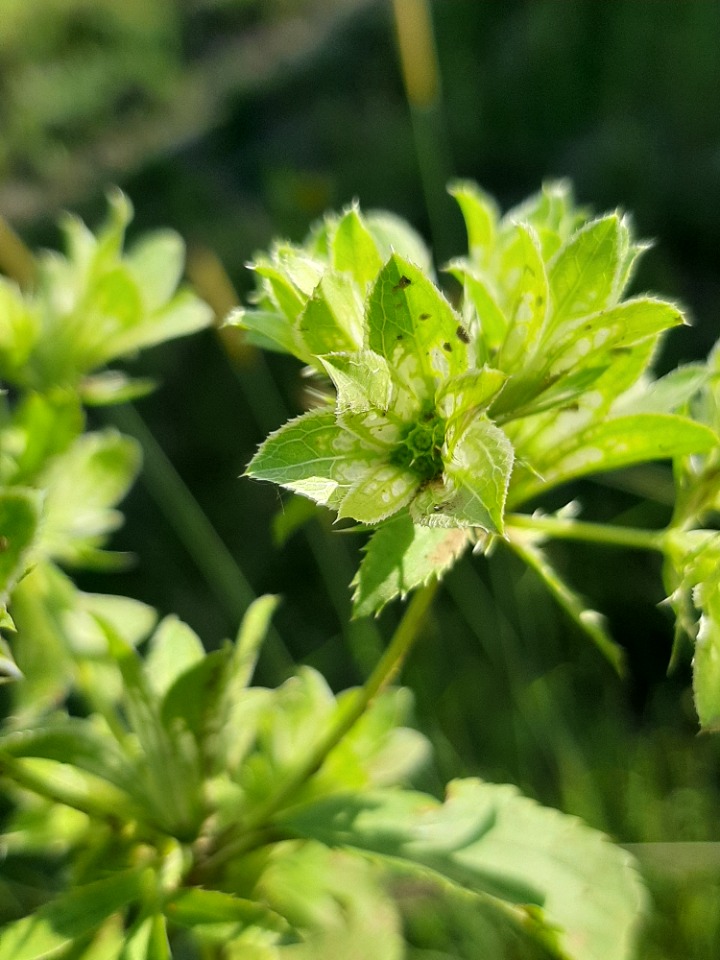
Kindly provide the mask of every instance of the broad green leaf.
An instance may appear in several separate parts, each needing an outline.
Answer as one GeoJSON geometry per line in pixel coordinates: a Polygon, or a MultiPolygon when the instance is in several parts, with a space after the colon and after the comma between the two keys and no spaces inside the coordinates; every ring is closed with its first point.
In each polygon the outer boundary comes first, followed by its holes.
{"type": "Polygon", "coordinates": [[[110,341],[108,359],[118,356],[125,356],[172,339],[189,335],[207,328],[212,322],[214,316],[211,308],[188,289],[182,289],[165,306],[144,318],[132,328],[117,332],[110,341]]]}
{"type": "Polygon", "coordinates": [[[321,504],[335,504],[350,487],[352,482],[366,473],[377,459],[377,452],[337,424],[334,410],[321,409],[301,415],[270,435],[260,447],[246,470],[247,476],[276,483],[309,497],[321,504]]]}
{"type": "Polygon", "coordinates": [[[260,878],[257,893],[275,910],[284,915],[302,936],[302,942],[288,948],[287,956],[303,960],[368,960],[404,960],[404,945],[398,911],[378,879],[376,870],[365,860],[341,851],[330,851],[317,844],[304,844],[293,848],[280,848],[260,878]]]}
{"type": "Polygon", "coordinates": [[[25,571],[25,567],[35,540],[41,508],[41,496],[37,491],[20,488],[0,488],[0,601],[4,601],[17,580],[25,571]]]}
{"type": "Polygon", "coordinates": [[[201,939],[217,942],[225,942],[236,937],[246,927],[260,927],[277,935],[286,933],[290,928],[284,917],[257,900],[244,899],[222,891],[195,887],[183,889],[169,899],[165,906],[166,915],[173,924],[193,930],[201,939]]]}
{"type": "Polygon", "coordinates": [[[552,311],[548,327],[548,333],[572,318],[595,313],[613,304],[621,292],[617,289],[623,235],[627,235],[627,226],[615,213],[590,222],[577,231],[556,254],[549,266],[548,276],[552,301],[552,311]]]}
{"type": "Polygon", "coordinates": [[[263,349],[292,354],[309,363],[306,348],[299,341],[296,329],[285,316],[267,309],[249,309],[239,308],[230,312],[223,325],[238,327],[245,331],[249,342],[263,349]]]}
{"type": "Polygon", "coordinates": [[[127,907],[142,891],[144,869],[132,869],[115,874],[111,877],[78,887],[41,907],[30,916],[10,924],[0,931],[0,960],[49,960],[62,957],[64,951],[74,943],[89,934],[114,913],[127,907]]]}
{"type": "Polygon", "coordinates": [[[164,618],[150,639],[144,666],[146,676],[150,686],[157,696],[162,698],[180,675],[193,666],[204,657],[204,649],[201,641],[192,629],[172,614],[164,618]]]}
{"type": "Polygon", "coordinates": [[[356,617],[378,614],[387,603],[396,597],[403,597],[416,588],[445,573],[463,553],[472,539],[469,529],[457,528],[446,529],[414,525],[408,513],[403,513],[383,524],[375,531],[365,548],[365,555],[353,580],[353,613],[356,617]]]}
{"type": "Polygon", "coordinates": [[[449,187],[449,192],[459,204],[465,223],[468,239],[469,258],[471,262],[482,267],[486,266],[495,246],[497,225],[499,211],[494,200],[471,181],[455,181],[449,187]]]}
{"type": "Polygon", "coordinates": [[[588,607],[582,597],[578,594],[564,581],[553,567],[540,547],[532,543],[525,530],[520,530],[518,535],[511,533],[508,538],[510,545],[518,554],[537,574],[561,607],[595,644],[620,675],[624,674],[625,668],[624,651],[612,638],[606,627],[605,618],[598,612],[588,607]]]}
{"type": "Polygon", "coordinates": [[[541,908],[544,921],[555,929],[563,955],[574,960],[632,960],[634,941],[646,897],[629,855],[580,822],[519,795],[514,787],[465,780],[451,782],[445,804],[423,793],[380,791],[326,798],[284,813],[282,825],[297,835],[314,839],[331,847],[353,848],[396,861],[406,860],[421,865],[470,891],[488,894],[514,905],[541,908]]]}
{"type": "Polygon", "coordinates": [[[181,237],[174,231],[165,229],[144,235],[133,246],[125,258],[126,266],[140,290],[143,304],[146,311],[153,311],[162,307],[172,296],[181,280],[185,261],[185,246],[181,237]]]}
{"type": "Polygon", "coordinates": [[[369,286],[375,279],[383,263],[376,244],[361,215],[358,206],[354,205],[344,213],[334,230],[331,241],[332,263],[335,270],[349,273],[357,284],[363,299],[369,286]]]}
{"type": "Polygon", "coordinates": [[[500,305],[507,319],[507,331],[497,357],[493,363],[501,369],[510,371],[524,361],[537,347],[548,314],[548,280],[537,236],[531,228],[522,224],[516,224],[511,241],[503,251],[501,264],[502,294],[500,305]]]}
{"type": "Polygon", "coordinates": [[[386,210],[373,210],[364,215],[365,222],[377,246],[382,261],[385,262],[391,254],[395,253],[419,267],[427,276],[433,277],[432,255],[420,234],[404,219],[386,210]]]}
{"type": "Polygon", "coordinates": [[[39,548],[49,556],[69,562],[82,562],[87,549],[99,546],[107,534],[117,528],[123,519],[113,507],[124,495],[132,482],[140,466],[140,448],[134,439],[122,436],[112,429],[98,433],[83,434],[65,454],[53,460],[44,478],[47,492],[39,548]]]}
{"type": "Polygon", "coordinates": [[[417,523],[439,526],[479,527],[491,533],[502,533],[504,508],[513,462],[513,447],[503,431],[486,418],[478,417],[467,427],[448,439],[448,455],[442,480],[431,482],[420,491],[411,506],[411,514],[417,523]]]}
{"type": "Polygon", "coordinates": [[[392,377],[386,361],[382,356],[369,350],[352,353],[333,353],[319,357],[320,361],[335,385],[337,393],[337,403],[338,413],[353,412],[366,412],[373,408],[386,412],[391,404],[392,394],[392,377]]]}
{"type": "Polygon", "coordinates": [[[341,274],[325,274],[306,303],[297,322],[297,331],[300,339],[306,348],[306,353],[312,360],[314,356],[337,352],[359,350],[363,345],[363,302],[356,286],[348,276],[341,274]]]}
{"type": "Polygon", "coordinates": [[[566,960],[567,955],[559,952],[556,932],[543,925],[541,911],[512,906],[496,898],[468,891],[433,877],[424,869],[410,867],[407,862],[392,864],[393,892],[402,914],[404,934],[407,943],[405,960],[477,960],[479,955],[485,960],[516,960],[566,960]]]}
{"type": "Polygon", "coordinates": [[[432,399],[436,382],[467,371],[466,334],[455,311],[434,285],[416,266],[394,254],[383,268],[369,296],[367,319],[369,348],[384,356],[395,376],[413,391],[419,406],[432,399]]]}
{"type": "Polygon", "coordinates": [[[621,399],[620,403],[615,409],[618,414],[661,413],[672,413],[685,406],[707,384],[711,374],[703,364],[687,364],[678,367],[659,379],[644,384],[642,389],[633,391],[621,399]]]}
{"type": "Polygon", "coordinates": [[[595,424],[559,443],[554,450],[550,449],[542,461],[533,463],[534,468],[541,473],[542,479],[526,474],[511,490],[512,504],[519,503],[543,489],[587,474],[612,470],[642,462],[706,452],[718,445],[717,435],[707,427],[677,415],[653,414],[638,414],[614,418],[595,424]]]}
{"type": "Polygon", "coordinates": [[[419,477],[413,470],[382,461],[373,464],[350,488],[342,497],[338,507],[338,519],[351,518],[361,523],[376,524],[407,506],[417,491],[419,483],[419,477]]]}
{"type": "Polygon", "coordinates": [[[648,297],[630,300],[594,314],[571,318],[553,327],[551,334],[543,340],[542,351],[545,368],[550,376],[572,369],[577,364],[590,364],[605,354],[612,357],[613,351],[622,351],[640,341],[658,334],[684,322],[682,314],[674,304],[648,297]]]}

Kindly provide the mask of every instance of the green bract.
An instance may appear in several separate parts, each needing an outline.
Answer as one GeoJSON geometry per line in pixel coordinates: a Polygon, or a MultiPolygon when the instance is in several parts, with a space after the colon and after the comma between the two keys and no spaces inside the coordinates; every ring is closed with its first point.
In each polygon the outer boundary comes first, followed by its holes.
{"type": "Polygon", "coordinates": [[[447,267],[463,288],[457,308],[437,288],[416,235],[407,227],[389,239],[374,214],[364,219],[356,205],[314,230],[304,246],[279,245],[253,265],[260,278],[255,307],[231,317],[256,341],[291,353],[332,380],[335,402],[302,414],[265,440],[246,470],[249,476],[277,483],[364,525],[383,524],[381,557],[372,539],[356,582],[356,613],[369,613],[447,568],[470,542],[507,534],[505,512],[570,479],[654,459],[670,459],[716,448],[716,432],[673,412],[687,397],[679,383],[657,390],[646,372],[662,332],[684,322],[678,306],[651,296],[622,298],[643,245],[634,242],[627,218],[615,213],[593,220],[574,206],[566,183],[550,183],[536,196],[500,217],[494,204],[475,185],[463,182],[451,187],[466,221],[470,253],[447,267]]]}

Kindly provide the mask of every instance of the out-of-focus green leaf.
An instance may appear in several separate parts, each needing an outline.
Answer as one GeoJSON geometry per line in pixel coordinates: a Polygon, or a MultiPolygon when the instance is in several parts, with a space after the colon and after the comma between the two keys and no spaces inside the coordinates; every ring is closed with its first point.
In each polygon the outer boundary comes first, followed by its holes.
{"type": "Polygon", "coordinates": [[[202,643],[195,632],[175,616],[167,616],[160,624],[150,639],[144,665],[145,674],[151,687],[160,699],[164,696],[179,676],[203,658],[204,650],[202,643]]]}
{"type": "Polygon", "coordinates": [[[307,960],[366,960],[369,956],[376,960],[403,960],[404,946],[398,911],[386,893],[369,863],[340,851],[330,851],[317,844],[309,843],[280,850],[262,874],[257,892],[274,909],[283,914],[298,931],[302,941],[287,949],[287,956],[307,960]]]}
{"type": "Polygon", "coordinates": [[[165,916],[160,913],[155,913],[144,918],[130,931],[126,935],[124,945],[118,960],[172,960],[167,934],[165,916]]]}
{"type": "Polygon", "coordinates": [[[259,928],[272,935],[272,940],[277,940],[292,929],[284,917],[259,901],[242,898],[223,891],[195,887],[183,889],[169,899],[165,906],[165,912],[171,923],[193,930],[201,940],[220,943],[234,939],[247,927],[259,928]]]}
{"type": "Polygon", "coordinates": [[[4,601],[9,591],[24,572],[30,552],[33,547],[41,509],[41,496],[36,491],[19,488],[0,489],[0,601],[4,601]]]}
{"type": "Polygon", "coordinates": [[[68,562],[80,563],[99,548],[106,535],[118,527],[123,519],[113,507],[125,495],[140,466],[140,448],[135,441],[112,430],[101,432],[86,434],[79,438],[66,453],[52,461],[44,478],[44,485],[47,491],[39,548],[47,555],[68,562]]]}
{"type": "Polygon", "coordinates": [[[365,548],[365,555],[354,578],[353,610],[354,616],[365,616],[379,613],[388,602],[398,596],[403,597],[413,590],[447,571],[472,541],[472,533],[469,529],[422,526],[413,523],[409,515],[401,514],[385,522],[373,535],[365,548]]]}
{"type": "Polygon", "coordinates": [[[718,445],[718,435],[703,425],[680,416],[669,414],[638,414],[613,418],[597,423],[558,443],[554,449],[548,445],[547,452],[541,460],[534,461],[532,465],[542,478],[525,474],[512,486],[510,496],[514,504],[544,489],[587,474],[608,471],[650,460],[667,459],[710,450],[718,445]]]}
{"type": "Polygon", "coordinates": [[[284,827],[299,836],[310,837],[330,846],[359,849],[380,857],[412,861],[471,891],[488,894],[514,905],[529,908],[551,929],[555,929],[562,954],[573,960],[630,960],[634,955],[635,937],[646,898],[630,856],[579,821],[520,796],[514,788],[469,780],[451,783],[445,804],[423,794],[376,791],[363,796],[349,795],[328,798],[285,813],[282,818],[284,827]]]}
{"type": "Polygon", "coordinates": [[[715,732],[720,731],[720,575],[711,588],[713,593],[704,603],[697,635],[693,660],[693,687],[696,708],[702,729],[715,732]]]}
{"type": "Polygon", "coordinates": [[[37,911],[32,915],[9,925],[0,931],[0,960],[49,960],[54,957],[61,957],[64,950],[91,932],[115,912],[128,906],[141,892],[144,870],[132,869],[118,873],[111,877],[75,888],[37,911]]]}

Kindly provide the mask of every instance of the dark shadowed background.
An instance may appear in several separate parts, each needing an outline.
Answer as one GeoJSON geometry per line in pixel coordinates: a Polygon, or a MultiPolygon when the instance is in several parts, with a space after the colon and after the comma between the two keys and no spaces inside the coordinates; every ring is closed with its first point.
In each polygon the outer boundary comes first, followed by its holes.
{"type": "MultiPolygon", "coordinates": [[[[171,225],[188,240],[191,275],[221,311],[246,293],[253,281],[243,264],[277,234],[298,241],[323,210],[359,199],[363,207],[386,207],[408,218],[431,241],[439,264],[463,247],[462,219],[442,186],[451,175],[473,178],[507,207],[555,176],[572,179],[578,199],[598,211],[618,207],[632,212],[639,235],[654,239],[634,285],[682,301],[695,325],[673,334],[658,362],[662,369],[705,354],[720,332],[720,4],[707,0],[504,0],[122,0],[0,0],[0,211],[31,244],[57,245],[56,216],[68,207],[95,224],[103,217],[106,187],[119,183],[136,205],[134,232],[171,225]],[[409,104],[395,31],[410,30],[405,62],[411,84],[409,104]],[[434,37],[418,30],[429,11],[434,37]]],[[[608,619],[629,654],[630,677],[621,683],[513,558],[499,551],[488,561],[469,557],[449,576],[424,639],[404,673],[417,696],[417,721],[437,745],[437,769],[427,775],[431,787],[460,774],[514,782],[533,796],[583,817],[625,842],[720,840],[720,748],[713,737],[697,738],[687,661],[673,677],[665,676],[672,636],[657,561],[648,555],[574,546],[557,548],[557,559],[569,578],[608,619]]],[[[290,660],[313,663],[337,689],[362,679],[398,617],[397,603],[374,622],[348,623],[350,581],[363,540],[331,533],[331,517],[323,513],[276,545],[278,514],[289,524],[293,508],[276,490],[238,478],[260,439],[302,407],[302,382],[295,361],[257,355],[209,333],[144,355],[134,368],[163,382],[122,428],[151,433],[185,487],[152,444],[147,450],[148,478],[126,501],[127,523],[112,545],[135,552],[138,563],[125,574],[81,577],[86,589],[129,593],[183,617],[213,646],[232,633],[250,593],[279,592],[285,600],[258,679],[268,684],[281,679],[290,660]],[[224,546],[213,542],[203,517],[215,528],[224,546]]],[[[720,875],[700,861],[677,870],[650,868],[657,913],[647,932],[643,958],[715,960],[720,936],[720,875]]],[[[576,487],[588,517],[660,525],[668,518],[667,479],[655,472],[576,487]]]]}

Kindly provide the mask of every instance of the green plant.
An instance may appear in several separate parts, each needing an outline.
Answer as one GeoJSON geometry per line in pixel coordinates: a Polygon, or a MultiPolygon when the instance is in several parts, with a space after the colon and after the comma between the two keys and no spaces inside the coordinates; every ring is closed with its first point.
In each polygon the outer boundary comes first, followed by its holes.
{"type": "Polygon", "coordinates": [[[173,233],[160,233],[122,252],[130,207],[115,194],[108,224],[95,238],[77,221],[67,222],[68,255],[28,261],[24,290],[8,279],[0,287],[0,377],[7,386],[0,425],[0,578],[4,668],[13,702],[0,737],[0,772],[5,788],[4,871],[0,883],[0,960],[182,958],[376,957],[380,960],[497,957],[631,958],[645,896],[631,857],[582,823],[524,798],[513,788],[470,779],[451,782],[443,801],[410,786],[428,754],[426,738],[409,726],[411,695],[389,686],[421,631],[440,578],[463,552],[510,548],[539,573],[558,601],[619,668],[622,659],[600,618],[562,581],[545,556],[543,542],[553,537],[649,548],[665,555],[667,588],[678,614],[678,645],[688,633],[696,644],[695,696],[701,722],[710,729],[717,723],[718,568],[716,534],[703,526],[718,505],[716,358],[654,380],[648,368],[661,333],[683,321],[677,306],[651,297],[621,298],[640,249],[619,214],[592,220],[574,207],[567,185],[553,184],[503,218],[474,184],[453,187],[467,221],[470,253],[448,267],[463,289],[455,307],[437,288],[429,255],[414,231],[387,213],[363,216],[356,206],[323,221],[302,247],[280,243],[253,264],[260,280],[254,306],[232,317],[253,341],[297,356],[315,375],[317,405],[265,440],[247,471],[336,510],[339,519],[374,531],[355,579],[355,614],[375,613],[394,598],[414,592],[382,657],[363,686],[335,696],[319,673],[304,666],[276,690],[250,686],[255,662],[277,600],[264,596],[249,606],[235,641],[208,654],[190,627],[133,599],[84,593],[61,568],[122,561],[102,546],[120,519],[116,507],[140,466],[137,445],[113,431],[85,433],[84,403],[117,403],[152,387],[104,368],[117,357],[208,325],[210,312],[190,291],[177,289],[183,248],[173,233]],[[662,531],[581,522],[570,504],[550,512],[520,512],[551,490],[579,477],[659,458],[674,462],[679,496],[671,525],[662,531]]]}

